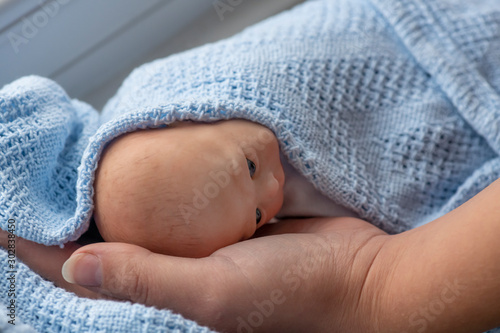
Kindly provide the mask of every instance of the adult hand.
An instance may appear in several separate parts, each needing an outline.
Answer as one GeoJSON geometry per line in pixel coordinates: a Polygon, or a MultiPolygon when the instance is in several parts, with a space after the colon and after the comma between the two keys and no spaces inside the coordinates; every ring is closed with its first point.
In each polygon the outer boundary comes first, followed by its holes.
{"type": "MultiPolygon", "coordinates": [[[[52,281],[57,286],[73,292],[83,297],[93,298],[97,299],[104,298],[109,298],[109,296],[99,294],[82,287],[70,283],[65,280],[61,273],[61,268],[66,260],[70,257],[72,253],[81,246],[76,243],[67,243],[63,249],[58,246],[46,246],[23,239],[19,237],[15,237],[15,256],[20,259],[33,270],[46,279],[52,281]]],[[[0,247],[7,249],[8,245],[8,232],[0,229],[0,247]]]]}
{"type": "MultiPolygon", "coordinates": [[[[85,246],[76,250],[64,267],[65,278],[76,284],[67,284],[60,275],[50,273],[36,260],[27,260],[31,253],[21,253],[21,258],[42,275],[53,280],[59,285],[82,296],[99,297],[103,295],[173,310],[200,323],[221,331],[311,331],[367,332],[375,330],[378,307],[378,295],[383,293],[385,279],[380,277],[376,256],[390,236],[377,228],[361,220],[352,218],[316,218],[284,221],[259,229],[258,237],[220,249],[208,257],[199,259],[173,257],[153,253],[138,246],[120,243],[98,243],[85,246]]],[[[68,258],[69,250],[63,249],[59,258],[68,258]]],[[[58,259],[54,266],[62,266],[62,259],[58,259]]],[[[33,251],[41,245],[31,243],[33,251]]],[[[45,263],[54,257],[46,256],[45,263]]]]}

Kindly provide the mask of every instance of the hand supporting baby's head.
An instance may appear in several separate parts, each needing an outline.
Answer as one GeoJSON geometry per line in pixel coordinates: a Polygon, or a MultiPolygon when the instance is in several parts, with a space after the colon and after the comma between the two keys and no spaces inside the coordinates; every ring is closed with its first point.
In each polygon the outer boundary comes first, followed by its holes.
{"type": "Polygon", "coordinates": [[[107,241],[132,243],[149,249],[154,252],[178,256],[197,257],[207,256],[220,248],[251,237],[257,228],[268,222],[282,208],[284,173],[280,162],[278,142],[272,132],[261,125],[243,120],[228,120],[210,124],[185,122],[163,129],[142,130],[124,135],[114,140],[105,150],[99,162],[95,183],[95,206],[94,217],[101,236],[107,241]]]}

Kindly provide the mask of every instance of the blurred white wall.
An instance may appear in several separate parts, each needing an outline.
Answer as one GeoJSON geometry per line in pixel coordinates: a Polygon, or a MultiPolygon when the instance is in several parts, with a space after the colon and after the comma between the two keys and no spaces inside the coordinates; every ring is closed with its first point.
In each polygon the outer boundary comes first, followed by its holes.
{"type": "Polygon", "coordinates": [[[106,84],[102,86],[82,98],[100,110],[104,104],[116,91],[125,77],[129,74],[131,70],[141,64],[211,42],[232,36],[246,27],[289,8],[304,1],[305,0],[219,0],[222,4],[239,3],[239,5],[226,7],[222,6],[216,9],[217,1],[210,0],[211,5],[207,10],[191,23],[167,40],[155,50],[140,59],[131,66],[125,69],[106,84]]]}
{"type": "Polygon", "coordinates": [[[78,98],[88,102],[98,109],[112,96],[126,75],[136,66],[154,59],[233,35],[249,25],[289,8],[304,0],[97,0],[0,0],[0,86],[26,75],[35,74],[51,78],[63,86],[71,97],[78,98]]]}
{"type": "Polygon", "coordinates": [[[4,84],[25,75],[36,74],[51,78],[61,84],[72,97],[82,97],[107,81],[133,62],[139,59],[179,31],[211,6],[211,0],[198,0],[194,1],[178,0],[45,0],[41,1],[29,0],[9,0],[2,2],[0,9],[0,62],[2,66],[0,73],[0,84],[4,84]]]}

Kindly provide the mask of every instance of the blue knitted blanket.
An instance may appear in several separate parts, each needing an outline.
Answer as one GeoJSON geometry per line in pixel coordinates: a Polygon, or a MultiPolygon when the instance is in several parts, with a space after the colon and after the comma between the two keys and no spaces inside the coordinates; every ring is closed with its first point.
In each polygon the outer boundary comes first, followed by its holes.
{"type": "MultiPolygon", "coordinates": [[[[500,0],[325,0],[310,1],[260,23],[231,38],[146,64],[134,70],[100,114],[84,103],[70,99],[56,83],[44,78],[26,76],[0,89],[0,228],[6,229],[14,224],[17,236],[48,245],[59,244],[78,239],[88,227],[92,212],[92,183],[100,154],[107,143],[121,134],[139,129],[161,127],[178,120],[211,121],[234,118],[249,119],[269,127],[279,139],[281,151],[291,164],[328,197],[390,233],[398,233],[429,221],[457,207],[500,176],[500,0]]],[[[130,303],[83,299],[55,287],[18,261],[16,266],[17,314],[21,320],[42,332],[151,331],[207,332],[209,330],[170,312],[130,303]]],[[[0,281],[0,300],[4,305],[11,301],[6,292],[10,282],[2,277],[0,281]]],[[[9,271],[7,252],[0,251],[1,272],[9,271]]]]}

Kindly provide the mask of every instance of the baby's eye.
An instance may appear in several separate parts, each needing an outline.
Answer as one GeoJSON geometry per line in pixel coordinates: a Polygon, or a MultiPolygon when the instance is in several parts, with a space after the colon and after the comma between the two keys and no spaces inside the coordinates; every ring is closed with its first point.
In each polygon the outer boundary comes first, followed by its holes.
{"type": "Polygon", "coordinates": [[[248,159],[247,160],[247,164],[249,169],[250,175],[250,177],[254,177],[252,176],[254,175],[256,171],[256,167],[255,163],[248,159]]]}
{"type": "Polygon", "coordinates": [[[261,220],[262,216],[260,211],[257,207],[256,212],[256,223],[258,224],[261,220]]]}

